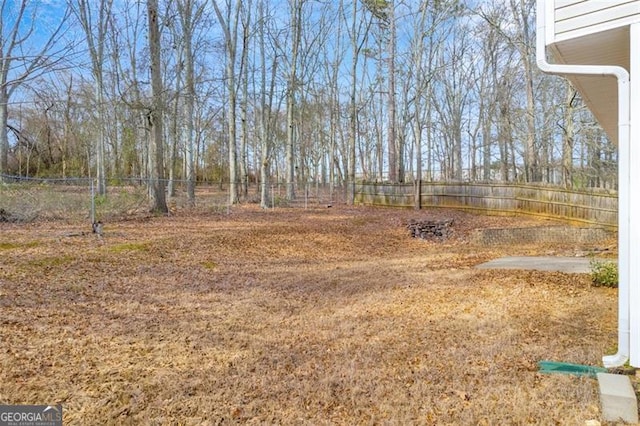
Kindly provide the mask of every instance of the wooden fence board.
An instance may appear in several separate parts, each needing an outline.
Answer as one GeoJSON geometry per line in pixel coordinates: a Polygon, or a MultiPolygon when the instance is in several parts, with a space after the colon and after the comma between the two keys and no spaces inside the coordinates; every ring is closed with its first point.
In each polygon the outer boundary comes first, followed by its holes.
{"type": "MultiPolygon", "coordinates": [[[[617,229],[618,195],[606,190],[578,191],[546,186],[518,184],[459,183],[422,182],[421,205],[426,208],[454,208],[496,214],[513,215],[522,214],[601,226],[611,229],[617,229]]],[[[364,183],[356,185],[355,203],[366,205],[379,205],[410,208],[415,205],[414,184],[364,183]]]]}

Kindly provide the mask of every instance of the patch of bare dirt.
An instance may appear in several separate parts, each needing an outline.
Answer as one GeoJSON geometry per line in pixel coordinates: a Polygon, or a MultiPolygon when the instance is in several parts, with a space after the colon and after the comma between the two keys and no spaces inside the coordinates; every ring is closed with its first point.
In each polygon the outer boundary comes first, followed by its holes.
{"type": "Polygon", "coordinates": [[[538,374],[536,362],[544,359],[598,365],[603,354],[614,352],[616,337],[616,290],[591,287],[588,276],[545,272],[476,270],[472,266],[503,255],[569,253],[586,247],[538,246],[480,247],[469,243],[469,232],[480,227],[540,225],[536,220],[472,215],[448,210],[415,211],[366,208],[278,209],[268,212],[248,205],[232,209],[231,213],[189,215],[105,223],[103,237],[91,234],[88,224],[0,224],[0,370],[0,404],[63,404],[65,424],[231,424],[235,423],[338,424],[581,424],[600,415],[594,379],[538,374]],[[436,243],[410,237],[405,226],[412,220],[454,220],[452,238],[436,243]]]}

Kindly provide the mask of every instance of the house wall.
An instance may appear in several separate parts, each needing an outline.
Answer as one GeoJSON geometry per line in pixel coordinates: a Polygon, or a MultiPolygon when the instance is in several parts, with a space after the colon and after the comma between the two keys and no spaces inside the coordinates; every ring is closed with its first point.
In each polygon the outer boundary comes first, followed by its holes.
{"type": "Polygon", "coordinates": [[[636,0],[554,0],[555,41],[577,37],[627,25],[640,21],[640,1],[636,0]]]}

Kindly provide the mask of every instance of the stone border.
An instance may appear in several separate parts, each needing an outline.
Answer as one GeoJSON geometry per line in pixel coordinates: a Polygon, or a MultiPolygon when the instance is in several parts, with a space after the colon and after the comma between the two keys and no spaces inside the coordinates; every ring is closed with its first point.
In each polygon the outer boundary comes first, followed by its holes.
{"type": "Polygon", "coordinates": [[[551,243],[584,244],[590,244],[599,243],[614,238],[615,234],[602,228],[590,227],[550,226],[542,226],[538,227],[508,228],[491,228],[477,229],[473,231],[470,237],[471,242],[479,245],[524,244],[551,243]]]}

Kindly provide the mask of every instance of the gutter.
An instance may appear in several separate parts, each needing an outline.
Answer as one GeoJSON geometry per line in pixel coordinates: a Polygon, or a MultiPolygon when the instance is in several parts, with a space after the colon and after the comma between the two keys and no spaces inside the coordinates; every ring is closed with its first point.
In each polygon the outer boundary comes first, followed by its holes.
{"type": "Polygon", "coordinates": [[[548,0],[537,0],[536,49],[536,59],[538,67],[545,73],[559,75],[583,75],[616,77],[618,84],[618,190],[619,195],[618,218],[618,266],[619,274],[618,297],[618,353],[603,357],[603,365],[607,368],[622,366],[626,363],[630,355],[630,199],[631,195],[630,180],[630,99],[629,72],[624,68],[619,66],[597,65],[576,65],[554,64],[548,62],[546,56],[547,36],[553,36],[552,27],[547,27],[546,20],[554,19],[553,9],[545,6],[548,0]]]}

